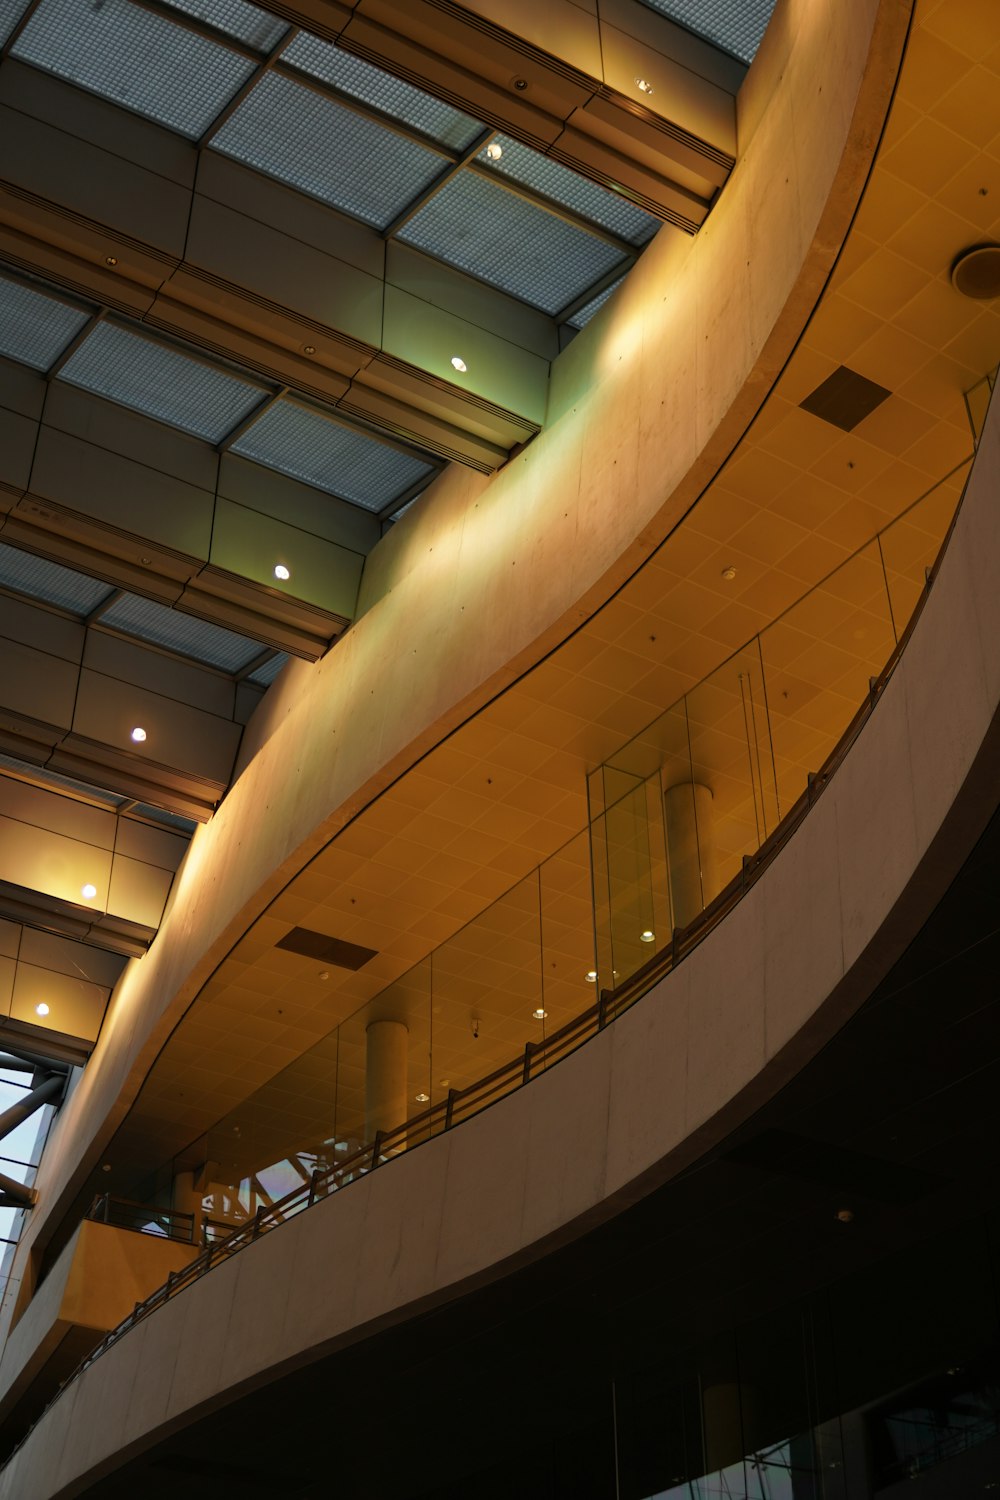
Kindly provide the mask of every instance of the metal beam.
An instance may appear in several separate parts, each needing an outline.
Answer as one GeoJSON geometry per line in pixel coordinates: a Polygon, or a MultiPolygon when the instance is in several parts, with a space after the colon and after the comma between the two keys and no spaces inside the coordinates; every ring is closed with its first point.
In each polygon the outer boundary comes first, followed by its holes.
{"type": "MultiPolygon", "coordinates": [[[[15,1129],[29,1118],[45,1104],[54,1103],[61,1097],[66,1081],[66,1076],[53,1074],[0,1114],[0,1142],[15,1129]]],[[[0,1186],[5,1191],[9,1191],[8,1180],[0,1180],[0,1186]]]]}

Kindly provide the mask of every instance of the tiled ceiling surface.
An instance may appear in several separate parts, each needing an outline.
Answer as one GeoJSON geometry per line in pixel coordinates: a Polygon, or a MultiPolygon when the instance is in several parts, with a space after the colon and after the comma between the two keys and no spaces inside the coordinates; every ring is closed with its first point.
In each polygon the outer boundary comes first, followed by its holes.
{"type": "MultiPolygon", "coordinates": [[[[962,299],[947,281],[952,258],[965,246],[1000,237],[1000,38],[990,51],[975,1],[920,0],[896,101],[868,189],[834,276],[789,366],[745,439],[687,519],[624,589],[566,644],[431,754],[352,823],[278,898],[227,959],[168,1044],[134,1109],[121,1149],[148,1163],[184,1145],[365,1002],[392,984],[585,825],[585,776],[784,611],[790,611],[764,641],[778,796],[787,807],[851,716],[893,642],[886,583],[897,619],[905,618],[954,508],[972,445],[963,396],[1000,359],[1000,306],[962,299]],[[804,411],[799,403],[842,364],[889,388],[890,398],[849,434],[804,411]],[[273,946],[296,923],[377,949],[368,967],[320,979],[315,964],[273,946]],[[882,555],[868,545],[877,531],[933,491],[884,541],[882,555]],[[857,552],[858,559],[798,607],[791,606],[857,552]]],[[[716,790],[718,842],[728,876],[752,821],[752,797],[738,767],[747,750],[732,681],[718,680],[696,770],[716,790]]],[[[514,1053],[533,1035],[521,988],[507,972],[500,987],[495,1032],[514,1053]]],[[[577,1011],[589,1002],[579,952],[569,944],[577,1011]]],[[[460,997],[449,1025],[464,1038],[468,1006],[460,997]]],[[[509,913],[508,952],[516,952],[516,917],[509,913]]]]}

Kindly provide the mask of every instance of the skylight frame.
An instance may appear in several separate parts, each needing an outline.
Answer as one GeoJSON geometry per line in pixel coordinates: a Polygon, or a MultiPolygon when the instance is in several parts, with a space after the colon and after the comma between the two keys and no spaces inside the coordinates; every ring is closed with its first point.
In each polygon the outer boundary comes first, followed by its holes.
{"type": "Polygon", "coordinates": [[[27,358],[23,354],[0,348],[0,358],[4,358],[45,375],[61,361],[94,319],[94,309],[80,300],[20,272],[16,268],[0,262],[0,287],[5,283],[31,296],[64,309],[69,313],[75,314],[78,320],[75,327],[58,349],[53,346],[48,352],[49,357],[43,363],[27,358]]]}

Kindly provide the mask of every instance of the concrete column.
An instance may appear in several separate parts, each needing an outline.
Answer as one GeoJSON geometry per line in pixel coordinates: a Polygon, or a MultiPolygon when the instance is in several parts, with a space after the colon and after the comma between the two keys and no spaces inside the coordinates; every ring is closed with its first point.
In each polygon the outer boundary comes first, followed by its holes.
{"type": "Polygon", "coordinates": [[[713,814],[713,792],[702,783],[683,782],[665,791],[665,813],[669,870],[675,927],[686,927],[712,899],[719,889],[715,848],[713,814]]]}
{"type": "Polygon", "coordinates": [[[403,1123],[408,1115],[407,1081],[408,1061],[408,1028],[404,1023],[390,1020],[371,1021],[366,1030],[366,1087],[365,1130],[366,1140],[371,1141],[378,1130],[387,1131],[403,1123]]]}

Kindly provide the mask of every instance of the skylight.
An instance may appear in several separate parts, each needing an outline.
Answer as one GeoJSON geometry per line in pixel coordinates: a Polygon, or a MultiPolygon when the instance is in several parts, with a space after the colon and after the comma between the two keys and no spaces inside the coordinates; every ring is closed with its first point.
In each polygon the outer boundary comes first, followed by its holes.
{"type": "Polygon", "coordinates": [[[608,300],[621,284],[623,278],[619,278],[588,302],[577,312],[571,317],[566,320],[570,326],[579,330],[583,328],[608,300]]]}
{"type": "Polygon", "coordinates": [[[279,74],[267,74],[211,140],[212,147],[378,228],[385,229],[402,209],[436,177],[447,163],[438,154],[279,74]]]}
{"type": "Polygon", "coordinates": [[[748,65],[753,60],[774,8],[775,0],[642,0],[649,7],[704,38],[748,65]]]}
{"type": "Polygon", "coordinates": [[[265,397],[265,389],[243,381],[225,371],[189,357],[172,348],[108,322],[98,324],[63,367],[57,377],[214,443],[221,441],[265,397]]]}
{"type": "Polygon", "coordinates": [[[460,150],[467,148],[486,127],[462,112],[342,49],[303,31],[294,39],[282,56],[282,61],[325,81],[337,89],[406,124],[447,146],[460,150]]]}
{"type": "Polygon", "coordinates": [[[0,277],[0,353],[40,370],[48,369],[88,320],[88,314],[16,282],[0,277]]]}
{"type": "Polygon", "coordinates": [[[268,686],[272,683],[289,659],[287,654],[283,652],[278,652],[248,675],[248,680],[259,685],[268,686]]]}
{"type": "Polygon", "coordinates": [[[100,623],[190,657],[202,663],[229,672],[238,671],[260,654],[260,643],[139,596],[125,594],[100,615],[100,623]]]}
{"type": "Polygon", "coordinates": [[[11,50],[11,55],[56,74],[80,86],[196,140],[255,69],[255,61],[125,0],[42,0],[11,50]]]}
{"type": "Polygon", "coordinates": [[[27,0],[0,0],[0,45],[4,45],[21,16],[27,7],[27,0]]]}
{"type": "Polygon", "coordinates": [[[233,445],[232,451],[262,463],[372,511],[378,511],[434,470],[431,464],[330,419],[317,410],[283,398],[268,408],[233,445]]]}
{"type": "Polygon", "coordinates": [[[400,230],[399,238],[549,313],[557,314],[624,259],[619,249],[477,175],[463,171],[455,176],[400,230]]]}
{"type": "Polygon", "coordinates": [[[165,0],[174,8],[203,21],[241,42],[261,52],[268,52],[289,28],[283,20],[244,0],[165,0]]]}
{"type": "Polygon", "coordinates": [[[81,617],[86,616],[114,591],[111,586],[58,564],[0,543],[0,585],[64,609],[81,617]]]}
{"type": "Polygon", "coordinates": [[[660,226],[659,221],[625,198],[586,179],[576,172],[514,140],[499,134],[494,141],[501,151],[500,157],[491,157],[485,148],[475,159],[489,171],[532,188],[542,195],[639,247],[648,242],[660,226]]]}

